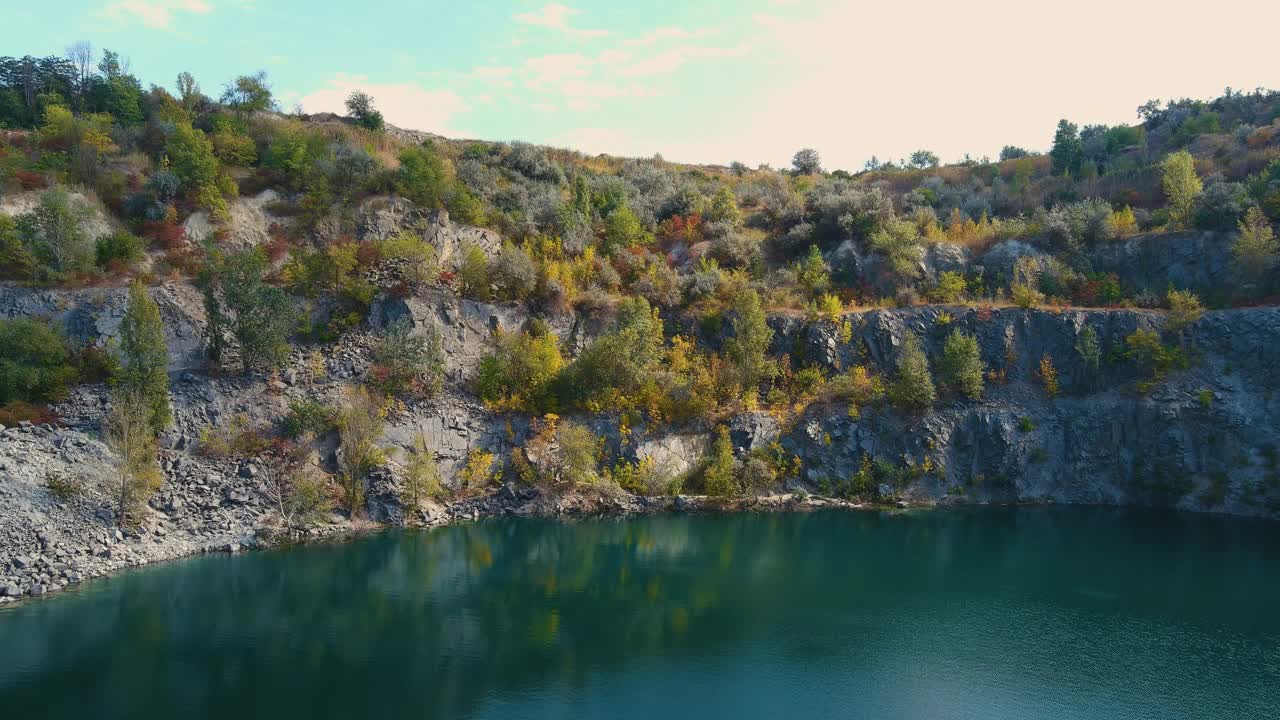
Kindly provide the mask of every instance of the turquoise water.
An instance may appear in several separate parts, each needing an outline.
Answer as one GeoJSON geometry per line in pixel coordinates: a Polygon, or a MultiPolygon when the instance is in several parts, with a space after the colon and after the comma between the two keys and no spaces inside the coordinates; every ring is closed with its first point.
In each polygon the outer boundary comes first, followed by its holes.
{"type": "Polygon", "coordinates": [[[181,561],[93,582],[76,592],[0,611],[0,716],[146,718],[352,717],[509,718],[980,718],[984,720],[1102,718],[1280,718],[1280,526],[1261,521],[1099,509],[1037,508],[932,512],[685,516],[575,522],[503,519],[424,532],[385,533],[350,543],[181,561]]]}

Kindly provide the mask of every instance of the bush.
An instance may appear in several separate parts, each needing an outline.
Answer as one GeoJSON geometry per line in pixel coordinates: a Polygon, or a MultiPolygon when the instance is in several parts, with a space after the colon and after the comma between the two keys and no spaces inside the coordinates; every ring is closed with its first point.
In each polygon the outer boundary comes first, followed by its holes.
{"type": "Polygon", "coordinates": [[[931,299],[937,303],[957,303],[964,297],[967,287],[966,279],[960,272],[944,271],[939,274],[936,286],[929,293],[931,299]]]}
{"type": "Polygon", "coordinates": [[[1139,383],[1139,390],[1145,392],[1155,383],[1164,379],[1170,372],[1187,367],[1188,362],[1185,356],[1178,348],[1164,345],[1156,331],[1139,329],[1125,338],[1126,345],[1125,356],[1135,361],[1142,370],[1147,373],[1148,380],[1139,383]]]}
{"type": "Polygon", "coordinates": [[[543,413],[555,411],[556,404],[551,384],[560,373],[564,363],[556,336],[550,333],[532,334],[522,332],[512,335],[498,337],[495,351],[481,360],[473,382],[474,391],[487,404],[497,409],[543,413]]]}
{"type": "Polygon", "coordinates": [[[98,239],[96,243],[96,265],[100,268],[106,269],[111,267],[126,268],[131,267],[143,259],[145,246],[143,240],[125,230],[98,239]]]}
{"type": "Polygon", "coordinates": [[[488,267],[491,282],[496,288],[500,298],[510,300],[524,300],[534,291],[537,281],[537,270],[530,256],[524,249],[507,242],[497,256],[488,267]]]}
{"type": "Polygon", "coordinates": [[[16,400],[33,403],[41,403],[57,401],[65,397],[67,386],[76,381],[78,373],[71,361],[71,355],[64,339],[54,332],[48,323],[26,318],[0,319],[0,406],[16,400]]]}
{"type": "Polygon", "coordinates": [[[872,234],[869,241],[870,248],[884,257],[888,268],[896,280],[903,282],[914,280],[919,274],[919,265],[921,258],[921,238],[917,224],[908,220],[891,220],[885,223],[872,234]]]}
{"type": "Polygon", "coordinates": [[[981,399],[983,392],[983,381],[984,369],[977,340],[974,336],[955,330],[946,339],[940,364],[940,371],[945,383],[957,392],[971,399],[981,399]]]}
{"type": "Polygon", "coordinates": [[[25,280],[31,279],[35,273],[37,265],[37,261],[35,257],[22,241],[16,224],[12,218],[0,213],[0,278],[6,279],[25,280]]]}
{"type": "Polygon", "coordinates": [[[373,351],[373,363],[370,367],[369,372],[374,385],[390,396],[410,395],[417,397],[431,397],[441,388],[444,376],[444,356],[440,346],[439,334],[433,326],[429,326],[420,334],[413,334],[413,324],[406,318],[402,318],[390,324],[376,341],[373,351]]]}
{"type": "Polygon", "coordinates": [[[897,376],[890,390],[891,399],[898,406],[911,411],[921,411],[930,408],[936,399],[936,391],[928,365],[928,360],[921,346],[920,340],[915,334],[907,332],[897,358],[897,376]]]}
{"type": "Polygon", "coordinates": [[[703,474],[703,488],[706,495],[717,497],[730,497],[739,494],[739,488],[735,472],[735,462],[727,428],[721,425],[716,431],[716,435],[708,462],[703,474]]]}
{"type": "Polygon", "coordinates": [[[835,398],[848,400],[849,404],[848,416],[855,418],[860,417],[862,409],[880,401],[884,397],[885,389],[883,380],[859,364],[851,368],[845,373],[837,376],[828,383],[828,387],[835,398]]]}
{"type": "Polygon", "coordinates": [[[1230,230],[1236,227],[1252,205],[1245,186],[1241,183],[1227,181],[1222,175],[1216,174],[1209,177],[1200,196],[1196,199],[1193,215],[1195,225],[1200,228],[1215,230],[1230,230]]]}
{"type": "Polygon", "coordinates": [[[291,402],[289,412],[285,417],[282,423],[283,432],[289,437],[296,438],[309,434],[319,436],[335,429],[338,415],[338,410],[315,400],[302,399],[291,402]]]}
{"type": "Polygon", "coordinates": [[[1204,308],[1196,295],[1189,291],[1170,290],[1167,295],[1169,310],[1166,320],[1166,329],[1174,333],[1178,333],[1198,321],[1203,314],[1204,308]]]}
{"type": "Polygon", "coordinates": [[[66,191],[55,189],[42,193],[36,207],[16,218],[17,234],[30,256],[35,260],[34,276],[42,280],[58,280],[71,273],[91,271],[94,258],[94,243],[83,228],[92,211],[83,200],[73,199],[66,191]]]}
{"type": "Polygon", "coordinates": [[[422,285],[436,278],[439,272],[438,253],[435,247],[420,236],[405,232],[375,243],[379,255],[385,260],[400,262],[404,280],[415,285],[422,285]]]}
{"type": "Polygon", "coordinates": [[[1276,265],[1280,250],[1272,229],[1263,211],[1258,207],[1249,208],[1245,218],[1238,224],[1239,236],[1232,246],[1233,268],[1251,288],[1265,278],[1276,265]]]}
{"type": "Polygon", "coordinates": [[[420,207],[429,208],[441,208],[452,186],[452,169],[448,162],[432,149],[424,145],[404,149],[399,156],[400,166],[396,176],[396,188],[399,193],[420,207]]]}
{"type": "Polygon", "coordinates": [[[458,278],[461,284],[461,291],[464,296],[479,300],[488,300],[491,292],[490,272],[488,259],[483,250],[476,245],[466,245],[461,252],[461,256],[457,263],[457,270],[458,278]]]}
{"type": "Polygon", "coordinates": [[[483,490],[492,484],[498,477],[498,472],[494,466],[497,458],[495,454],[481,449],[472,449],[468,454],[466,462],[458,472],[459,489],[463,491],[472,491],[483,490]]]}
{"type": "Polygon", "coordinates": [[[1060,387],[1056,368],[1050,355],[1046,354],[1041,357],[1039,365],[1039,370],[1037,375],[1044,389],[1046,396],[1052,399],[1058,395],[1060,391],[1060,387]]]}

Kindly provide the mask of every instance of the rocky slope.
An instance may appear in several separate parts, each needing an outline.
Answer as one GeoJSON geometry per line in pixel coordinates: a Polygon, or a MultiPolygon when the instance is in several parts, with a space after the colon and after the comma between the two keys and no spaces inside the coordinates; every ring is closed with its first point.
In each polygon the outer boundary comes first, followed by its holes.
{"type": "MultiPolygon", "coordinates": [[[[894,359],[907,331],[919,335],[934,359],[952,328],[976,335],[986,367],[1003,373],[977,402],[944,395],[931,411],[915,416],[882,404],[852,417],[844,403],[814,402],[797,415],[744,414],[730,420],[731,439],[741,455],[777,442],[804,463],[788,490],[812,494],[839,487],[857,472],[866,458],[894,471],[879,474],[875,491],[882,500],[920,503],[1047,502],[1150,505],[1258,516],[1280,516],[1280,401],[1273,373],[1280,363],[1280,307],[1208,312],[1179,338],[1192,363],[1144,393],[1137,390],[1144,371],[1123,355],[1124,339],[1136,329],[1160,327],[1163,314],[1145,310],[1030,310],[960,306],[879,310],[847,315],[840,324],[781,315],[772,318],[774,355],[790,354],[838,372],[858,363],[891,377],[894,359]],[[1044,356],[1057,367],[1062,394],[1048,398],[1036,373],[1044,356]],[[1101,347],[1101,361],[1093,368],[1077,348],[1090,327],[1101,347]]],[[[0,429],[0,600],[45,593],[121,567],[205,551],[252,546],[274,524],[253,463],[210,458],[199,452],[203,432],[238,421],[249,427],[270,427],[300,398],[337,402],[341,387],[363,376],[368,364],[369,338],[356,333],[320,350],[323,367],[317,368],[310,348],[297,348],[287,367],[275,377],[208,376],[202,369],[204,317],[199,295],[191,286],[174,282],[152,288],[167,328],[175,424],[163,437],[164,483],[140,528],[127,534],[113,529],[110,505],[112,455],[99,438],[108,395],[104,387],[82,386],[56,408],[61,420],[53,426],[0,429]],[[48,489],[50,478],[72,478],[80,492],[63,500],[48,489]]],[[[490,413],[468,393],[466,384],[494,332],[519,329],[530,317],[518,304],[474,302],[439,288],[408,297],[380,296],[369,312],[371,330],[405,317],[420,331],[435,328],[447,357],[444,392],[430,402],[412,404],[390,419],[382,440],[393,461],[369,479],[369,516],[377,522],[441,522],[499,512],[633,512],[682,507],[685,500],[622,497],[565,505],[506,486],[498,498],[472,500],[408,517],[396,498],[398,461],[420,432],[437,452],[446,481],[451,483],[470,450],[481,448],[503,456],[522,446],[529,433],[530,418],[490,413]]],[[[123,289],[35,290],[0,286],[0,316],[45,316],[79,341],[104,344],[116,335],[124,304],[123,289]]],[[[615,415],[580,418],[620,457],[652,458],[662,473],[674,478],[698,466],[710,445],[711,427],[633,428],[623,437],[615,415]]],[[[434,229],[440,250],[460,241],[477,242],[468,228],[399,207],[394,199],[373,204],[357,223],[361,233],[383,235],[408,227],[434,229]]],[[[603,330],[604,320],[569,314],[552,320],[552,328],[573,353],[603,330]]],[[[337,515],[314,534],[350,531],[350,523],[337,515]]],[[[1158,249],[1124,250],[1143,266],[1158,249]]],[[[1167,247],[1210,240],[1161,238],[1167,247]]]]}

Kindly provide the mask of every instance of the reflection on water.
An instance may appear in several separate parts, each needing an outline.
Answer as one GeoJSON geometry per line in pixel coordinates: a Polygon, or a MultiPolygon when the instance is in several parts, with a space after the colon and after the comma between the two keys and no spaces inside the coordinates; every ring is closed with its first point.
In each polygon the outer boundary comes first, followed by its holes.
{"type": "Polygon", "coordinates": [[[1109,510],[1025,509],[898,514],[676,516],[570,523],[542,520],[497,520],[421,533],[386,533],[353,543],[174,563],[93,583],[82,591],[0,613],[0,711],[38,710],[42,717],[233,717],[397,713],[433,717],[886,717],[1061,718],[1268,717],[1280,703],[1280,528],[1261,522],[1109,510]]]}

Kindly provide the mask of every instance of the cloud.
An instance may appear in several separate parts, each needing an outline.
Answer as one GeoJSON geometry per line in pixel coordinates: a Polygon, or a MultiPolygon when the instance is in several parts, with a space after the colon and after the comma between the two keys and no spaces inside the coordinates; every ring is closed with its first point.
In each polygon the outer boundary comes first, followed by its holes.
{"type": "Polygon", "coordinates": [[[542,90],[571,78],[587,76],[589,67],[595,62],[580,53],[560,53],[533,57],[525,60],[524,69],[529,76],[525,83],[526,87],[535,90],[542,90]]]}
{"type": "Polygon", "coordinates": [[[400,127],[456,136],[466,135],[453,125],[454,117],[471,109],[466,101],[454,91],[446,89],[429,90],[413,83],[382,84],[369,82],[366,77],[339,73],[330,79],[328,86],[316,90],[302,97],[300,102],[307,113],[323,112],[346,113],[345,100],[352,91],[360,90],[372,96],[376,106],[390,123],[400,127]]]}
{"type": "Polygon", "coordinates": [[[212,12],[212,6],[203,0],[118,0],[105,6],[101,14],[119,22],[127,22],[133,19],[140,20],[144,26],[155,29],[171,29],[174,13],[183,12],[203,15],[212,12]]]}
{"type": "Polygon", "coordinates": [[[609,32],[604,29],[587,29],[571,27],[570,22],[570,17],[583,12],[558,3],[551,3],[535,11],[516,14],[512,17],[517,23],[554,30],[573,37],[582,38],[592,38],[608,36],[609,32]]]}
{"type": "Polygon", "coordinates": [[[751,46],[745,43],[732,47],[714,47],[688,46],[669,50],[620,68],[619,74],[628,77],[635,77],[671,73],[683,66],[693,58],[718,58],[741,57],[750,52],[751,46]]]}
{"type": "Polygon", "coordinates": [[[639,37],[626,40],[624,44],[628,46],[647,46],[663,40],[692,40],[701,38],[711,34],[711,30],[701,29],[692,31],[677,27],[659,27],[639,37]]]}

